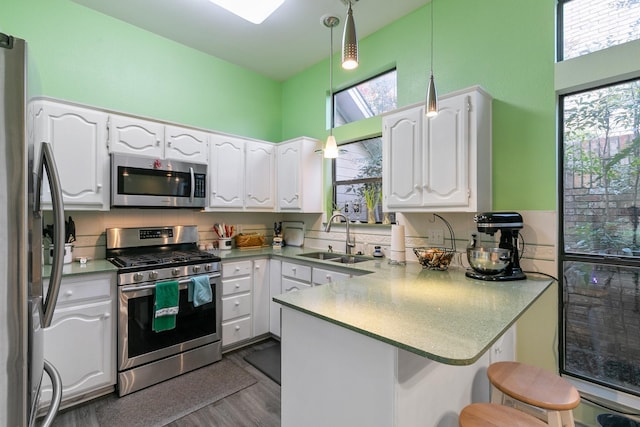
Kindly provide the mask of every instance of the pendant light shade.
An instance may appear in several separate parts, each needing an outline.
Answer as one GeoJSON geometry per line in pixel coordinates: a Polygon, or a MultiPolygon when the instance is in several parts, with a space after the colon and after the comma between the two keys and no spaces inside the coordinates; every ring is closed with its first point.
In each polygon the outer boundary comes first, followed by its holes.
{"type": "Polygon", "coordinates": [[[349,70],[354,69],[358,67],[358,42],[354,20],[352,11],[351,0],[349,0],[349,6],[343,35],[342,46],[342,68],[349,70]]]}
{"type": "Polygon", "coordinates": [[[324,150],[324,157],[333,159],[338,157],[338,148],[335,137],[333,135],[329,135],[326,142],[324,150]]]}
{"type": "Polygon", "coordinates": [[[339,18],[332,16],[327,16],[323,18],[323,24],[330,29],[330,44],[329,67],[329,87],[330,109],[330,125],[329,127],[330,133],[327,139],[324,149],[324,158],[329,158],[333,159],[338,157],[338,149],[335,137],[333,136],[334,110],[334,100],[332,88],[333,88],[333,28],[339,24],[339,18]]]}
{"type": "Polygon", "coordinates": [[[433,21],[433,11],[435,0],[431,0],[431,36],[430,45],[431,43],[430,54],[431,68],[426,97],[425,108],[425,113],[427,117],[434,117],[438,115],[437,94],[434,81],[433,70],[433,27],[434,29],[433,21]]]}

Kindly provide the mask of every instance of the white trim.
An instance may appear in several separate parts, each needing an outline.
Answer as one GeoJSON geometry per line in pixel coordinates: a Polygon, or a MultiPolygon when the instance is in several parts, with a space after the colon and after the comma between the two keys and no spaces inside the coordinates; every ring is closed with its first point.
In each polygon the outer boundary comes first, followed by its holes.
{"type": "Polygon", "coordinates": [[[635,40],[623,44],[611,47],[575,58],[569,59],[555,64],[555,90],[558,95],[584,90],[630,79],[640,77],[640,40],[635,40]]]}
{"type": "MultiPolygon", "coordinates": [[[[610,388],[576,378],[567,375],[563,375],[564,378],[571,382],[585,398],[597,403],[599,402],[607,407],[622,413],[638,413],[638,408],[640,408],[640,397],[610,388]]],[[[640,417],[631,417],[636,420],[640,421],[640,417]]]]}

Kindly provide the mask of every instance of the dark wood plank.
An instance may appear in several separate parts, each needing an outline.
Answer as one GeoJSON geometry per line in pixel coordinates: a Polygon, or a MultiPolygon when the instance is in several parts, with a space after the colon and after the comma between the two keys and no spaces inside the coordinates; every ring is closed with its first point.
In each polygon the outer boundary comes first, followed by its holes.
{"type": "MultiPolygon", "coordinates": [[[[223,355],[223,358],[228,359],[253,375],[259,381],[253,385],[190,414],[167,425],[167,427],[233,427],[242,426],[279,427],[281,410],[280,405],[280,386],[245,361],[244,357],[254,351],[278,344],[275,340],[271,339],[245,347],[223,355]]],[[[96,400],[65,410],[58,414],[53,425],[57,427],[99,427],[95,413],[96,400]]]]}

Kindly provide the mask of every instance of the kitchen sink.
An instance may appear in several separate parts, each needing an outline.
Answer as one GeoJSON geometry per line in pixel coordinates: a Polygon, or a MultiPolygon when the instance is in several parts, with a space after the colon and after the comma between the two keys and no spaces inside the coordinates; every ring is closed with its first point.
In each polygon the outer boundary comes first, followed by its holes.
{"type": "Polygon", "coordinates": [[[363,256],[351,255],[340,255],[340,256],[330,259],[329,260],[333,262],[336,262],[344,264],[353,264],[357,263],[371,260],[371,258],[363,256]]]}
{"type": "Polygon", "coordinates": [[[298,256],[309,258],[311,258],[321,260],[333,260],[342,256],[343,255],[335,253],[329,252],[309,252],[311,253],[298,254],[298,256]]]}

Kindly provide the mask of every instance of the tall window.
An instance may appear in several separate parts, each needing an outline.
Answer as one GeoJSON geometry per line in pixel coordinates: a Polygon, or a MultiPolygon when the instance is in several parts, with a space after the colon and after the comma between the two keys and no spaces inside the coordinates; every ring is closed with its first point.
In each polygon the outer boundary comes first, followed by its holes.
{"type": "Polygon", "coordinates": [[[395,69],[389,71],[345,89],[334,93],[334,126],[339,126],[359,120],[375,116],[393,110],[397,108],[397,74],[395,69]]]}
{"type": "Polygon", "coordinates": [[[353,221],[368,222],[369,211],[373,211],[373,217],[376,222],[382,222],[381,198],[382,180],[382,144],[381,137],[377,137],[351,143],[340,145],[340,156],[334,161],[334,210],[339,210],[348,218],[353,221]]]}
{"type": "MultiPolygon", "coordinates": [[[[587,384],[592,384],[640,397],[640,79],[621,80],[609,83],[617,77],[613,74],[606,77],[607,85],[594,81],[590,89],[562,95],[559,99],[561,132],[559,172],[560,212],[560,256],[561,310],[560,371],[587,384]]],[[[640,38],[640,0],[560,0],[558,15],[561,19],[558,34],[562,39],[560,56],[566,59],[589,54],[640,38]]]]}

